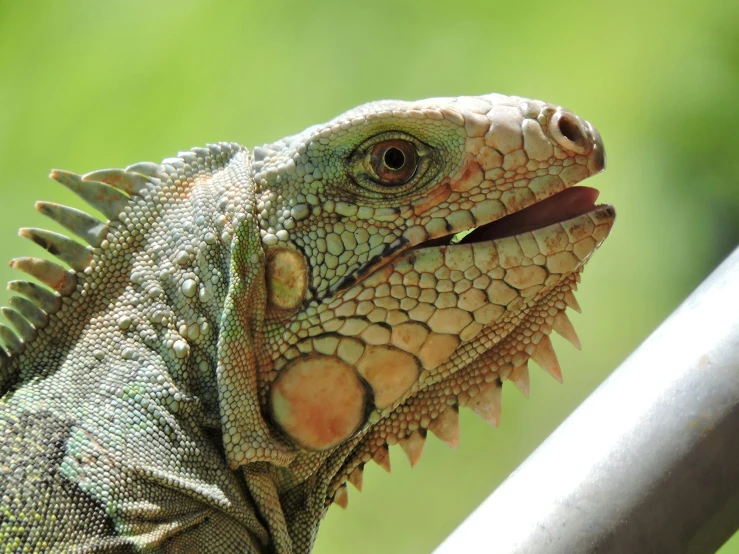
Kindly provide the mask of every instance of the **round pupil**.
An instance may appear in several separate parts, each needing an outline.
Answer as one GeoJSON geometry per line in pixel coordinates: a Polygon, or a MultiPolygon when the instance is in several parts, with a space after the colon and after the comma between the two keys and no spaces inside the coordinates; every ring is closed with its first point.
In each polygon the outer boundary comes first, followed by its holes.
{"type": "Polygon", "coordinates": [[[384,162],[387,167],[392,170],[397,170],[403,167],[405,160],[405,156],[402,151],[397,148],[389,148],[384,155],[384,162]]]}

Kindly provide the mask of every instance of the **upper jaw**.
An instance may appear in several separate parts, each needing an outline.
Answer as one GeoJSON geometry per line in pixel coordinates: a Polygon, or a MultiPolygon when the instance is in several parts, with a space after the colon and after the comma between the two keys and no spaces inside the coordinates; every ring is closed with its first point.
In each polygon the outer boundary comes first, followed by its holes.
{"type": "Polygon", "coordinates": [[[468,233],[461,233],[449,238],[449,243],[468,243],[484,241],[518,235],[526,232],[538,230],[553,224],[563,222],[598,209],[595,203],[599,195],[599,190],[590,187],[576,186],[564,190],[544,200],[519,211],[479,227],[468,233]]]}
{"type": "MultiPolygon", "coordinates": [[[[499,238],[547,226],[596,209],[597,190],[587,187],[568,190],[583,180],[604,170],[606,162],[604,145],[599,133],[591,124],[565,109],[538,102],[493,95],[498,102],[489,106],[482,102],[467,107],[465,129],[468,134],[465,160],[457,172],[410,205],[417,215],[430,214],[407,229],[404,235],[405,247],[397,249],[377,266],[410,249],[499,238]]],[[[475,101],[487,101],[487,97],[458,99],[466,104],[475,101]]]]}
{"type": "MultiPolygon", "coordinates": [[[[538,101],[497,95],[458,99],[465,110],[466,157],[460,169],[447,181],[413,204],[417,213],[426,208],[442,208],[455,203],[458,209],[442,225],[433,217],[423,225],[425,230],[409,229],[407,246],[414,247],[422,243],[445,244],[459,241],[464,233],[528,209],[532,215],[542,216],[540,227],[578,215],[594,208],[598,193],[595,189],[560,193],[605,169],[606,159],[604,146],[600,135],[593,125],[566,109],[538,101]],[[559,197],[548,201],[548,210],[532,207],[554,196],[559,197]]],[[[525,223],[526,230],[537,228],[535,220],[525,223]]]]}

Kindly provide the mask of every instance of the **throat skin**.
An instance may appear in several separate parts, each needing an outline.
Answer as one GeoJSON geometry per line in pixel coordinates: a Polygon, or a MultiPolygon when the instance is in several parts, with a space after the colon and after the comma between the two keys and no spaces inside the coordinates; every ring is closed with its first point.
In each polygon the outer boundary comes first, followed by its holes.
{"type": "Polygon", "coordinates": [[[59,264],[29,257],[12,263],[45,285],[19,280],[10,286],[19,295],[4,312],[14,328],[0,326],[0,432],[9,439],[0,450],[0,468],[23,468],[22,474],[1,470],[0,491],[10,502],[11,520],[0,522],[0,540],[20,548],[70,550],[85,544],[104,552],[127,546],[149,552],[247,552],[308,553],[330,504],[348,505],[348,483],[361,490],[364,465],[373,461],[389,471],[388,447],[398,444],[415,466],[429,431],[454,448],[458,443],[458,409],[469,408],[495,427],[500,423],[501,381],[508,379],[529,395],[528,361],[532,359],[559,381],[563,375],[548,336],[554,330],[580,347],[565,309],[580,309],[573,294],[585,264],[609,234],[616,214],[610,205],[596,206],[596,190],[575,185],[605,169],[603,142],[591,124],[562,107],[535,100],[494,95],[369,103],[294,136],[249,150],[235,143],[220,143],[179,153],[177,157],[80,175],[56,170],[51,176],[107,216],[107,222],[57,204],[39,203],[36,207],[82,241],[35,228],[20,233],[59,257],[59,264]]]}

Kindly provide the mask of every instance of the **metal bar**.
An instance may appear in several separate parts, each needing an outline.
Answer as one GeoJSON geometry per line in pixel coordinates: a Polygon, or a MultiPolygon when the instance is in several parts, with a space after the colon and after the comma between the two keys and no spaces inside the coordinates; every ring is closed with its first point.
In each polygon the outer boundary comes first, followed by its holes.
{"type": "Polygon", "coordinates": [[[436,550],[434,554],[515,553],[577,554],[582,553],[714,553],[739,526],[739,248],[569,417],[550,437],[436,550]]]}

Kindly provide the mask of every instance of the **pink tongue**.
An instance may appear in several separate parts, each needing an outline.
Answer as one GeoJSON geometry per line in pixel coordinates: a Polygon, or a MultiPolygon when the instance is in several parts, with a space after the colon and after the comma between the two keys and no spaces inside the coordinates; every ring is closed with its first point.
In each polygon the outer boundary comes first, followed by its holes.
{"type": "Polygon", "coordinates": [[[555,223],[567,220],[592,210],[599,194],[598,190],[590,187],[576,186],[565,190],[531,206],[513,214],[479,228],[462,239],[461,243],[477,242],[506,237],[542,228],[555,223]]]}

